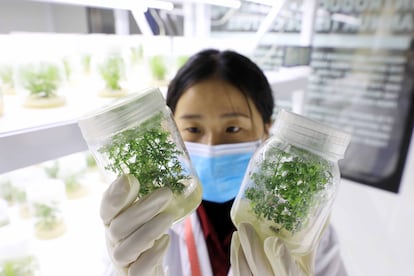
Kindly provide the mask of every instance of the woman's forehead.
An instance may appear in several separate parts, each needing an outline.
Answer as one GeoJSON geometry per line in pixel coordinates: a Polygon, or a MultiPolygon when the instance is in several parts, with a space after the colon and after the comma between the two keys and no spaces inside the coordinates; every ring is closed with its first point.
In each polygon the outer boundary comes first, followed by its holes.
{"type": "Polygon", "coordinates": [[[250,108],[251,102],[238,88],[226,82],[219,80],[210,80],[206,81],[200,82],[188,88],[182,95],[178,101],[176,109],[176,112],[196,111],[209,110],[209,109],[227,113],[234,112],[249,112],[250,108]]]}

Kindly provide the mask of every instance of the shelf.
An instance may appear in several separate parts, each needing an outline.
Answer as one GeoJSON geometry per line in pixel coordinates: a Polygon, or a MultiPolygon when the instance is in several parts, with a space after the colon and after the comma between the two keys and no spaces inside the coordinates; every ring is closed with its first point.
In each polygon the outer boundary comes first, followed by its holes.
{"type": "Polygon", "coordinates": [[[10,171],[46,161],[56,159],[63,156],[78,152],[88,150],[87,146],[82,136],[76,120],[67,121],[28,128],[19,130],[0,133],[0,174],[10,171]]]}

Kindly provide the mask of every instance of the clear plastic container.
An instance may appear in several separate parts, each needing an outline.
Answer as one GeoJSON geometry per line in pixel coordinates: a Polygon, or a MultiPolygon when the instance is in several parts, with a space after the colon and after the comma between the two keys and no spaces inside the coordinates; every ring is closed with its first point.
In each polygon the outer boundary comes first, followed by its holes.
{"type": "Polygon", "coordinates": [[[239,193],[236,198],[231,211],[232,220],[236,225],[244,221],[252,224],[263,240],[270,236],[277,236],[282,239],[294,255],[305,255],[315,248],[322,232],[327,223],[340,179],[338,160],[342,159],[350,140],[350,135],[302,116],[281,109],[275,121],[274,133],[268,140],[264,142],[251,159],[239,193]]]}
{"type": "Polygon", "coordinates": [[[137,178],[140,184],[140,188],[137,200],[161,187],[167,187],[171,189],[175,197],[168,209],[176,216],[176,222],[195,209],[201,203],[201,186],[195,171],[192,166],[187,152],[170,110],[166,105],[162,94],[157,88],[151,88],[124,97],[115,101],[110,105],[86,115],[79,120],[79,126],[91,152],[95,159],[98,166],[103,172],[108,182],[112,182],[118,176],[124,174],[132,174],[137,178]]]}

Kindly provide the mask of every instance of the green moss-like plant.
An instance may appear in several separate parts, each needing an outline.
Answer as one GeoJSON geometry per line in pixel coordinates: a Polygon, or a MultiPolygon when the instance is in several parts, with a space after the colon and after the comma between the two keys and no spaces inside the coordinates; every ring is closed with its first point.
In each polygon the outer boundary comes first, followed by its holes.
{"type": "Polygon", "coordinates": [[[52,204],[47,204],[38,203],[34,204],[34,210],[35,210],[34,214],[35,216],[38,220],[36,224],[36,226],[40,229],[44,230],[48,230],[53,228],[58,224],[60,223],[59,216],[60,210],[52,204]]]}
{"type": "Polygon", "coordinates": [[[91,153],[87,152],[85,156],[87,167],[87,168],[91,169],[95,169],[97,166],[97,165],[96,161],[91,153]]]}
{"type": "Polygon", "coordinates": [[[88,193],[86,188],[81,181],[81,177],[79,175],[71,174],[73,175],[69,175],[64,178],[65,188],[67,196],[70,199],[76,199],[84,196],[88,193]]]}
{"type": "Polygon", "coordinates": [[[47,176],[54,179],[58,178],[59,169],[59,165],[58,161],[51,161],[51,163],[50,163],[44,167],[45,172],[47,176]]]}
{"type": "Polygon", "coordinates": [[[121,90],[121,87],[120,82],[123,75],[124,66],[124,62],[122,57],[118,55],[112,55],[108,57],[107,57],[102,64],[100,64],[99,68],[99,72],[102,78],[105,82],[106,88],[110,89],[111,90],[121,90]]]}
{"type": "Polygon", "coordinates": [[[166,66],[164,57],[159,55],[155,55],[157,56],[152,56],[149,61],[149,62],[151,73],[155,80],[165,80],[167,72],[167,68],[166,66]]]}
{"type": "Polygon", "coordinates": [[[0,198],[2,198],[6,200],[9,204],[13,204],[25,202],[26,200],[26,192],[22,189],[20,189],[14,185],[12,183],[10,180],[0,181],[0,198]]]}
{"type": "Polygon", "coordinates": [[[321,202],[321,192],[334,180],[330,170],[329,162],[318,156],[309,152],[292,146],[290,151],[286,152],[276,148],[271,149],[268,153],[269,158],[265,158],[259,166],[258,170],[252,173],[250,177],[255,184],[245,190],[245,197],[250,200],[251,208],[257,216],[274,222],[281,227],[271,229],[277,233],[282,228],[294,233],[301,230],[304,226],[309,213],[321,202]]]}
{"type": "Polygon", "coordinates": [[[20,76],[24,88],[25,88],[29,91],[31,95],[38,97],[45,98],[55,96],[61,81],[61,76],[59,68],[57,65],[49,63],[40,63],[38,64],[30,64],[25,66],[21,69],[20,76]]]}
{"type": "Polygon", "coordinates": [[[105,169],[113,172],[118,175],[127,174],[133,174],[141,184],[138,197],[141,197],[161,187],[168,187],[176,194],[182,193],[185,187],[183,181],[191,177],[185,171],[179,160],[181,153],[176,147],[175,143],[169,139],[170,133],[163,129],[161,125],[162,114],[158,114],[149,119],[137,127],[123,131],[113,136],[111,142],[98,150],[102,153],[106,154],[111,162],[105,169]]]}

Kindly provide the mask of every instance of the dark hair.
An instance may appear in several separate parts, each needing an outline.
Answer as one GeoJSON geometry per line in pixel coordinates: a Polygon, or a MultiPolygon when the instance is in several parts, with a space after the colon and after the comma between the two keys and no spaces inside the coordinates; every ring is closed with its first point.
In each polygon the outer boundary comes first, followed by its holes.
{"type": "Polygon", "coordinates": [[[207,49],[199,52],[190,57],[188,61],[180,68],[169,84],[166,100],[167,104],[174,114],[178,100],[187,88],[201,81],[214,77],[221,79],[236,87],[245,94],[245,96],[251,99],[262,116],[264,123],[270,123],[274,105],[272,90],[268,81],[262,70],[250,59],[236,52],[229,50],[221,51],[214,49],[207,49]]]}

